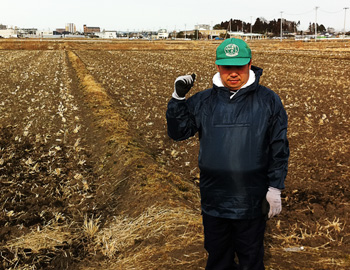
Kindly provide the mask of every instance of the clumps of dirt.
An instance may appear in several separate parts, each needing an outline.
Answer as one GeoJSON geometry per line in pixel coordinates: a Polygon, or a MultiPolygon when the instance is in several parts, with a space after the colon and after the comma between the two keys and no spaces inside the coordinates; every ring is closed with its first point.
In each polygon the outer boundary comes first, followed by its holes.
{"type": "MultiPolygon", "coordinates": [[[[53,269],[54,265],[58,266],[66,260],[72,261],[72,252],[76,254],[74,246],[81,245],[81,240],[73,239],[69,245],[66,238],[61,239],[58,228],[65,228],[68,235],[68,224],[74,228],[78,227],[83,222],[80,212],[94,213],[93,205],[89,205],[87,198],[95,191],[93,185],[85,189],[79,178],[72,175],[76,168],[68,157],[70,152],[66,146],[58,145],[54,155],[46,154],[53,150],[44,144],[33,144],[33,138],[29,137],[20,140],[14,133],[14,127],[9,126],[0,129],[1,160],[0,179],[0,195],[2,203],[2,210],[0,214],[0,235],[1,243],[7,246],[0,249],[2,266],[5,270],[18,265],[30,265],[39,269],[53,269]],[[60,170],[52,170],[53,163],[59,164],[60,170]],[[30,240],[26,237],[30,234],[34,235],[30,240]],[[46,228],[51,228],[51,233],[49,234],[46,228]],[[48,242],[42,239],[55,239],[48,242]]],[[[96,177],[89,165],[84,164],[85,177],[91,178],[96,177]]]]}
{"type": "MultiPolygon", "coordinates": [[[[74,52],[75,57],[62,51],[0,51],[0,67],[11,67],[11,77],[0,71],[0,127],[0,198],[1,246],[0,269],[19,267],[70,269],[204,269],[206,255],[203,245],[198,186],[199,172],[197,165],[198,147],[197,137],[183,142],[173,142],[167,137],[165,115],[166,105],[171,96],[175,77],[197,70],[198,78],[191,94],[211,86],[211,77],[216,71],[213,64],[214,46],[203,47],[188,51],[138,50],[83,50],[74,52]],[[20,64],[17,59],[28,59],[26,65],[20,64]],[[82,71],[78,81],[76,70],[82,71]],[[23,76],[29,80],[17,80],[23,76]],[[74,62],[80,64],[73,69],[74,62]]],[[[347,150],[349,119],[348,73],[350,67],[346,53],[323,54],[311,49],[296,49],[291,46],[281,48],[276,42],[258,41],[252,44],[254,64],[264,69],[263,84],[274,90],[281,96],[289,116],[289,135],[291,152],[289,171],[283,196],[283,211],[279,216],[267,222],[265,267],[276,269],[348,269],[350,264],[348,254],[350,235],[347,224],[349,200],[349,154],[347,150]]]]}

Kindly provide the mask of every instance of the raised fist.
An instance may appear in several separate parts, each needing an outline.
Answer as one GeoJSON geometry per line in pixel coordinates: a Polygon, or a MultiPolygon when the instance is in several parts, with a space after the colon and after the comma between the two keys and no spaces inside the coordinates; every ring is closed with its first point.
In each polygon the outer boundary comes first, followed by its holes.
{"type": "Polygon", "coordinates": [[[176,94],[180,97],[185,97],[186,93],[187,94],[194,84],[195,78],[196,78],[196,74],[193,73],[192,75],[188,75],[180,76],[176,79],[174,84],[175,86],[175,90],[176,94]]]}

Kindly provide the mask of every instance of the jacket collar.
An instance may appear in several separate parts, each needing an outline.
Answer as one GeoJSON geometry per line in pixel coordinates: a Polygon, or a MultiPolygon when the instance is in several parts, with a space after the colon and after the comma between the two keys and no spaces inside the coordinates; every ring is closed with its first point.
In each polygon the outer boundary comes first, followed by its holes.
{"type": "MultiPolygon", "coordinates": [[[[246,84],[244,84],[241,88],[236,91],[238,91],[249,86],[254,83],[256,78],[255,79],[255,74],[251,69],[249,72],[249,78],[246,84]]],[[[213,80],[213,84],[217,86],[218,87],[225,87],[222,82],[219,71],[214,75],[213,80]]]]}
{"type": "MultiPolygon", "coordinates": [[[[255,89],[258,84],[263,71],[261,68],[254,66],[252,66],[249,74],[249,78],[246,84],[245,84],[235,93],[229,98],[231,98],[237,94],[239,91],[240,93],[242,89],[243,90],[247,89],[247,91],[253,90],[255,89]],[[249,87],[252,86],[253,84],[253,87],[249,87]]],[[[214,88],[219,89],[230,92],[230,90],[223,85],[219,72],[215,74],[213,78],[213,82],[214,88]]],[[[242,91],[245,92],[247,92],[246,91],[242,91]]]]}

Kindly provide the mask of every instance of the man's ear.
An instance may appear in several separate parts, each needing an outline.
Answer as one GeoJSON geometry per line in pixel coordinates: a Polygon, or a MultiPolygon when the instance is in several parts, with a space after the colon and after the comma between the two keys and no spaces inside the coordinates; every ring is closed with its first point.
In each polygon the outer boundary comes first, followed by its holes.
{"type": "Polygon", "coordinates": [[[218,65],[216,65],[218,71],[220,72],[220,69],[218,65]]]}
{"type": "Polygon", "coordinates": [[[250,71],[252,65],[252,61],[250,60],[249,64],[248,62],[249,68],[250,71]]]}

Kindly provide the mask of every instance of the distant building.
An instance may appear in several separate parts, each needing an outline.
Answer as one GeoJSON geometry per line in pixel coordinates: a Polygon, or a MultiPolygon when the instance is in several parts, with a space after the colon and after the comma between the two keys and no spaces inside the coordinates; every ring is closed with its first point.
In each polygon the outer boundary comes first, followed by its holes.
{"type": "Polygon", "coordinates": [[[56,32],[60,34],[64,34],[62,33],[66,31],[66,29],[64,28],[56,28],[56,32]]]}
{"type": "Polygon", "coordinates": [[[333,34],[336,32],[334,28],[330,27],[327,28],[328,33],[333,34]]]}
{"type": "Polygon", "coordinates": [[[239,32],[235,32],[231,31],[233,32],[227,32],[227,33],[231,39],[232,37],[236,38],[247,39],[247,38],[254,39],[262,39],[263,37],[263,35],[262,34],[252,33],[246,33],[238,31],[239,32]]]}
{"type": "Polygon", "coordinates": [[[65,29],[65,31],[72,33],[75,33],[76,31],[76,27],[74,23],[67,23],[65,29]]]}
{"type": "Polygon", "coordinates": [[[218,30],[212,29],[214,30],[199,30],[199,33],[201,33],[201,36],[206,39],[211,39],[220,38],[225,36],[227,32],[226,30],[218,30]]]}
{"type": "Polygon", "coordinates": [[[2,24],[0,24],[0,30],[4,30],[7,29],[7,26],[2,24]]]}
{"type": "Polygon", "coordinates": [[[86,34],[91,34],[101,32],[100,29],[100,27],[89,27],[85,25],[83,25],[85,35],[86,34]]]}
{"type": "Polygon", "coordinates": [[[197,24],[199,25],[195,25],[195,30],[210,30],[210,25],[204,24],[197,24]]]}
{"type": "Polygon", "coordinates": [[[160,39],[167,39],[169,36],[169,34],[167,30],[165,29],[161,29],[158,31],[157,38],[160,39]]]}
{"type": "Polygon", "coordinates": [[[17,38],[18,36],[18,30],[16,29],[0,29],[0,37],[5,38],[17,38]]]}
{"type": "Polygon", "coordinates": [[[37,31],[39,31],[35,28],[22,28],[20,29],[19,29],[18,33],[20,37],[33,37],[37,35],[37,31]]]}
{"type": "Polygon", "coordinates": [[[98,32],[94,34],[100,38],[105,39],[116,39],[117,37],[117,31],[105,31],[101,32],[98,32]]]}
{"type": "Polygon", "coordinates": [[[54,35],[54,31],[46,30],[42,30],[44,31],[38,31],[37,33],[38,37],[43,38],[57,38],[60,36],[54,35]]]}

